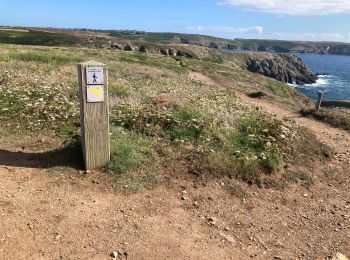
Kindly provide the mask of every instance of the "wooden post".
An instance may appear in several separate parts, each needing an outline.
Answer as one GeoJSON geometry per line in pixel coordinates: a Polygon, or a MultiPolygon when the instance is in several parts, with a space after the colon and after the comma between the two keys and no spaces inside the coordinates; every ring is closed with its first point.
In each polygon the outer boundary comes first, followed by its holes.
{"type": "Polygon", "coordinates": [[[104,64],[93,61],[78,64],[79,91],[80,101],[80,110],[81,132],[83,155],[85,167],[86,171],[104,167],[110,160],[110,146],[109,123],[108,81],[108,67],[104,64]]]}
{"type": "Polygon", "coordinates": [[[318,97],[316,105],[316,111],[318,112],[320,110],[323,99],[324,93],[322,92],[318,92],[318,97]]]}

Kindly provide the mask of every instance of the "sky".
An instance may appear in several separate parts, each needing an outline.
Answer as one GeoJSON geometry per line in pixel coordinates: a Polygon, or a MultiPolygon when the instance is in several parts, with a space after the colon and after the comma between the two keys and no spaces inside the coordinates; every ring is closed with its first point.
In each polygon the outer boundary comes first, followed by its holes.
{"type": "Polygon", "coordinates": [[[222,0],[125,0],[0,0],[0,25],[69,28],[116,29],[131,29],[155,32],[174,32],[204,34],[232,39],[241,38],[295,40],[324,41],[335,41],[350,42],[350,0],[222,0]]]}

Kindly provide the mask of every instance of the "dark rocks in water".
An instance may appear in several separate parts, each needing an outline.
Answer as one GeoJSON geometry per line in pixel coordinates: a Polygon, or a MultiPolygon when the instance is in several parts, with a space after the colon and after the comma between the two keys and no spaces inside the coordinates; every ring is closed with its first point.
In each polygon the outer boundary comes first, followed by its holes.
{"type": "Polygon", "coordinates": [[[268,54],[267,57],[259,58],[259,56],[255,57],[250,57],[247,62],[247,69],[252,72],[257,73],[269,77],[274,78],[282,82],[287,83],[302,85],[315,83],[317,79],[317,75],[311,71],[303,61],[303,60],[294,55],[286,54],[268,54]]]}

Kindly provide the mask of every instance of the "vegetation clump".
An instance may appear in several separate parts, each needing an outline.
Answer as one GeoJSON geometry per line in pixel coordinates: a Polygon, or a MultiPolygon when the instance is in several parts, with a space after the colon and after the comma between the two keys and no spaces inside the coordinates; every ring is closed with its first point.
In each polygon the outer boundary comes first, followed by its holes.
{"type": "MultiPolygon", "coordinates": [[[[20,51],[10,46],[0,50],[0,117],[2,121],[1,130],[16,129],[22,133],[24,129],[37,133],[43,131],[57,138],[57,142],[67,144],[79,132],[79,102],[75,63],[82,59],[97,60],[108,64],[110,80],[110,107],[112,159],[106,169],[115,181],[114,185],[127,193],[135,192],[152,187],[165,179],[167,172],[178,167],[201,178],[230,178],[261,186],[265,178],[276,176],[284,171],[284,162],[292,162],[295,158],[305,164],[318,153],[322,155],[326,151],[309,137],[303,129],[290,122],[279,120],[262,110],[247,106],[234,95],[232,88],[247,92],[265,91],[272,98],[276,97],[273,90],[279,89],[290,102],[295,102],[287,98],[293,93],[289,87],[273,80],[254,75],[238,67],[234,67],[218,60],[186,60],[186,67],[179,67],[173,58],[147,53],[118,52],[83,49],[51,48],[49,55],[46,48],[23,47],[20,51]],[[194,71],[198,74],[193,79],[188,75],[194,71]]],[[[238,188],[232,187],[234,193],[244,194],[238,188]]]]}
{"type": "Polygon", "coordinates": [[[318,120],[323,121],[333,126],[344,129],[350,131],[350,109],[346,108],[339,108],[332,107],[328,108],[321,108],[319,112],[314,109],[304,110],[301,111],[302,115],[307,116],[311,116],[318,120]]]}

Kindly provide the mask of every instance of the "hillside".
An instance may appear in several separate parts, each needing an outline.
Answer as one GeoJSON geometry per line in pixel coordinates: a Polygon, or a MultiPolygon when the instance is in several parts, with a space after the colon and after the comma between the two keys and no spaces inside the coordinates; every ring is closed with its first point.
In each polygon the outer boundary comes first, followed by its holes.
{"type": "Polygon", "coordinates": [[[267,259],[329,259],[337,254],[350,252],[349,237],[350,232],[349,197],[350,132],[301,116],[299,112],[302,108],[313,109],[313,104],[302,94],[284,82],[310,83],[316,77],[301,60],[292,55],[263,52],[225,52],[202,46],[172,42],[172,33],[163,40],[160,34],[148,34],[147,38],[139,38],[138,32],[117,32],[77,30],[11,28],[0,30],[0,204],[0,259],[267,259]],[[83,171],[81,153],[78,87],[76,63],[94,60],[107,64],[109,70],[110,128],[112,160],[106,167],[90,172],[83,171]]]}
{"type": "Polygon", "coordinates": [[[69,29],[37,28],[22,28],[0,27],[0,43],[25,44],[47,46],[85,46],[101,48],[111,47],[111,43],[130,43],[136,45],[141,43],[156,44],[189,44],[207,47],[220,50],[237,51],[264,51],[282,53],[310,53],[327,54],[350,55],[350,43],[326,42],[318,42],[267,40],[243,39],[236,39],[232,40],[203,35],[174,33],[157,33],[127,30],[107,30],[69,29]]]}
{"type": "MultiPolygon", "coordinates": [[[[121,259],[229,259],[236,255],[240,259],[313,259],[350,251],[348,237],[350,224],[348,193],[349,133],[309,119],[300,117],[298,111],[307,105],[307,98],[288,85],[248,70],[246,62],[254,58],[259,66],[276,58],[274,53],[223,53],[199,46],[189,46],[182,50],[192,54],[192,58],[181,55],[169,55],[169,44],[167,55],[157,51],[144,52],[80,47],[52,47],[13,45],[0,45],[0,175],[1,235],[0,258],[58,259],[62,258],[109,259],[112,252],[121,259]],[[76,63],[88,60],[97,60],[109,65],[109,78],[112,160],[106,168],[86,173],[82,169],[81,151],[79,139],[79,114],[76,63]]],[[[49,44],[53,39],[41,38],[49,44]]],[[[90,32],[84,32],[85,37],[90,38],[90,32]]],[[[164,45],[154,45],[152,50],[164,45]]]]}
{"type": "MultiPolygon", "coordinates": [[[[143,53],[159,54],[177,59],[183,58],[199,60],[233,66],[237,66],[262,75],[277,79],[282,82],[287,83],[296,83],[301,85],[315,83],[317,78],[315,74],[310,71],[301,59],[287,55],[279,55],[266,53],[234,52],[222,52],[213,48],[209,48],[197,45],[200,43],[192,44],[171,44],[173,38],[172,34],[162,36],[161,34],[150,34],[146,33],[145,36],[139,37],[140,32],[128,31],[124,32],[96,31],[86,31],[50,29],[44,30],[25,28],[0,29],[0,42],[7,43],[32,45],[57,46],[80,46],[98,49],[102,48],[114,50],[133,51],[143,53]]],[[[190,35],[192,40],[199,39],[204,40],[209,38],[196,35],[190,35]]]]}

